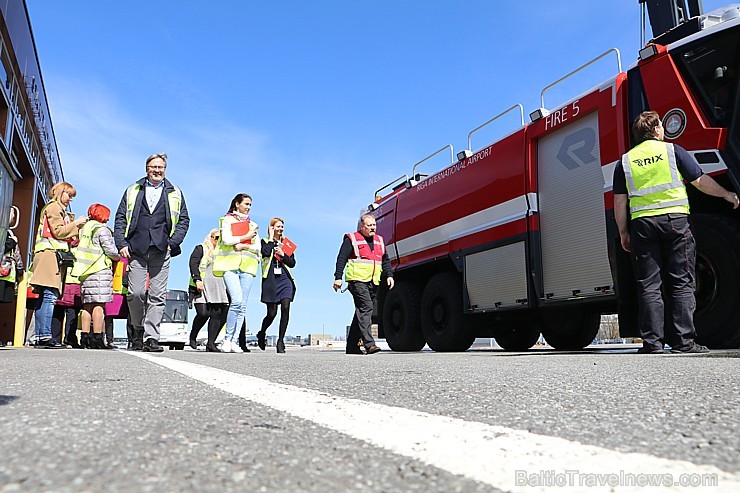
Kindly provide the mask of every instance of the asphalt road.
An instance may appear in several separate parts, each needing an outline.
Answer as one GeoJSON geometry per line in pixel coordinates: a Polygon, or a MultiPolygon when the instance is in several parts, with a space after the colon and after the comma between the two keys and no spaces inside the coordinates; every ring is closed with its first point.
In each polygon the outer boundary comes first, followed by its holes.
{"type": "MultiPolygon", "coordinates": [[[[380,432],[372,420],[349,435],[307,419],[274,409],[257,398],[241,397],[123,351],[4,349],[0,350],[0,491],[108,492],[189,491],[350,491],[383,492],[407,491],[452,492],[498,491],[497,486],[412,453],[403,456],[370,440],[380,432]]],[[[340,351],[289,349],[286,355],[256,350],[249,354],[218,354],[190,351],[167,351],[153,357],[178,360],[301,389],[311,389],[338,401],[345,398],[447,418],[567,440],[567,450],[593,446],[628,457],[632,453],[715,468],[740,481],[740,351],[716,351],[707,355],[636,355],[633,350],[605,350],[570,353],[540,350],[523,354],[481,349],[460,354],[383,352],[369,356],[349,356],[340,351]]],[[[720,483],[715,491],[730,491],[720,483]]],[[[536,491],[525,484],[519,491],[536,491]]]]}

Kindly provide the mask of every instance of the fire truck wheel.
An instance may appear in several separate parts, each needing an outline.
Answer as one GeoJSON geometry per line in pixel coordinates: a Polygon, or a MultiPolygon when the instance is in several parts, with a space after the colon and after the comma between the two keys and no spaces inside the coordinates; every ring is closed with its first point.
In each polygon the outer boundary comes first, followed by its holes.
{"type": "Polygon", "coordinates": [[[740,348],[740,289],[740,222],[719,215],[697,214],[690,216],[697,249],[696,264],[696,294],[697,308],[694,316],[697,334],[697,342],[713,348],[740,348]]]}
{"type": "Polygon", "coordinates": [[[425,340],[421,330],[419,317],[420,311],[420,302],[421,294],[418,286],[409,282],[399,281],[386,295],[383,305],[383,328],[386,340],[390,348],[394,351],[419,351],[425,346],[425,340]]]}
{"type": "Polygon", "coordinates": [[[463,313],[462,284],[459,275],[454,273],[439,273],[432,277],[427,284],[424,290],[421,302],[421,316],[422,332],[430,348],[439,352],[449,352],[466,351],[474,341],[475,337],[473,332],[467,324],[463,313]]]}
{"type": "Polygon", "coordinates": [[[542,322],[542,334],[549,345],[558,350],[580,350],[591,344],[599,330],[600,322],[600,316],[598,312],[589,311],[584,308],[568,309],[554,310],[544,314],[542,322]]]}
{"type": "Polygon", "coordinates": [[[497,329],[495,333],[495,339],[499,346],[508,351],[525,351],[532,347],[538,341],[540,334],[540,328],[535,324],[523,321],[521,325],[513,324],[504,328],[497,329]]]}

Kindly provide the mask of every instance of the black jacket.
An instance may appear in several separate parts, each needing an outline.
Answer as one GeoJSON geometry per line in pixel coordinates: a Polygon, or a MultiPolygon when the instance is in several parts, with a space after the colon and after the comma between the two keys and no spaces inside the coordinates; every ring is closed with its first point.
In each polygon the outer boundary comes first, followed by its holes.
{"type": "MultiPolygon", "coordinates": [[[[119,250],[125,247],[132,249],[129,241],[135,233],[145,197],[145,189],[147,178],[145,177],[135,182],[142,187],[136,197],[128,235],[124,236],[126,229],[126,194],[125,190],[115,215],[114,230],[114,237],[116,246],[119,250]]],[[[189,226],[189,218],[184,195],[182,199],[179,220],[172,235],[168,233],[172,228],[172,223],[167,194],[174,190],[174,186],[165,177],[162,195],[165,209],[165,227],[162,232],[168,237],[162,239],[170,249],[170,254],[173,258],[181,253],[181,244],[185,237],[189,226]]]]}
{"type": "MultiPolygon", "coordinates": [[[[261,302],[266,303],[273,303],[276,289],[276,284],[274,270],[274,260],[271,260],[268,269],[268,275],[262,279],[261,302]]],[[[266,239],[261,239],[261,253],[264,258],[271,257],[274,249],[276,245],[274,241],[269,241],[266,239]]],[[[281,263],[289,268],[294,268],[296,263],[294,254],[282,257],[281,263]]],[[[293,297],[291,301],[294,299],[296,290],[294,279],[290,276],[291,281],[293,285],[293,297]]]]}

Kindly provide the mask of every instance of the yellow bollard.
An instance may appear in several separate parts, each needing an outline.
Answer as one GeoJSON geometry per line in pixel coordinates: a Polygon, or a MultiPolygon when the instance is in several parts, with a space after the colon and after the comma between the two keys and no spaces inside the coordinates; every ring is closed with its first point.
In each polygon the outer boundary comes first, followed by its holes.
{"type": "Polygon", "coordinates": [[[24,272],[18,284],[18,292],[16,304],[16,311],[13,343],[14,347],[23,347],[25,341],[26,331],[26,309],[27,297],[28,277],[24,272]]]}

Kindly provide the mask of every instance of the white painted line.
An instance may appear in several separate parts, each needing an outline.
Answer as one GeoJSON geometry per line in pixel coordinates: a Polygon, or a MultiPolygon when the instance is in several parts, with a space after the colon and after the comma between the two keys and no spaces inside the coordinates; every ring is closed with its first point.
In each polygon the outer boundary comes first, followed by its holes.
{"type": "Polygon", "coordinates": [[[539,435],[520,430],[474,422],[336,396],[326,393],[282,384],[188,362],[140,353],[126,352],[244,399],[293,415],[374,445],[459,475],[508,491],[523,492],[622,491],[711,491],[740,492],[740,475],[726,472],[712,466],[695,464],[685,461],[671,460],[640,453],[624,453],[554,437],[539,435]],[[678,487],[679,481],[713,480],[717,480],[714,486],[678,487]],[[659,481],[661,486],[634,485],[639,481],[659,481]],[[663,486],[668,479],[677,485],[663,486]],[[565,480],[563,487],[555,482],[565,480]]]}

